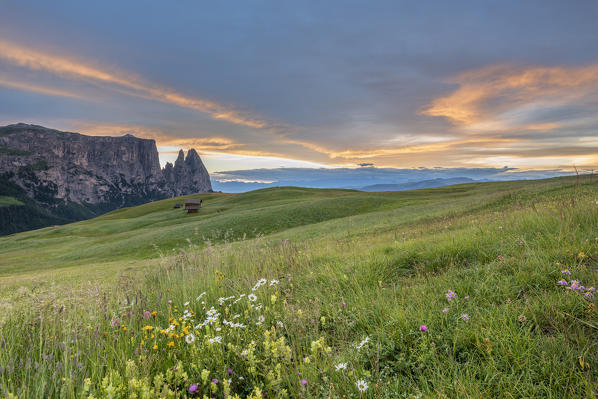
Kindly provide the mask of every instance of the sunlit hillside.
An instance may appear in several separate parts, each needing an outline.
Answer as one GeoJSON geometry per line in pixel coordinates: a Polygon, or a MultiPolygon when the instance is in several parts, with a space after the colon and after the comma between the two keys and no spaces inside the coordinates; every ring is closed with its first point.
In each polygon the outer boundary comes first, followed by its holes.
{"type": "Polygon", "coordinates": [[[465,398],[596,397],[598,390],[598,314],[594,287],[598,286],[598,184],[595,175],[545,180],[470,184],[414,191],[375,193],[346,190],[320,190],[289,187],[260,190],[242,194],[206,194],[198,215],[172,208],[183,197],[115,211],[92,220],[0,237],[0,392],[2,397],[125,398],[191,397],[314,398],[465,398]]]}

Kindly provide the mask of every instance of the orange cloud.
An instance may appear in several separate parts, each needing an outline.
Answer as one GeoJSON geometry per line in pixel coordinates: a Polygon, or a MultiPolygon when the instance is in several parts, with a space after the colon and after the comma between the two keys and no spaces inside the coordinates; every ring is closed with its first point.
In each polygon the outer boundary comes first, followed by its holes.
{"type": "MultiPolygon", "coordinates": [[[[172,89],[147,82],[137,76],[120,72],[111,72],[68,58],[48,54],[20,46],[0,39],[0,58],[14,65],[33,70],[42,70],[69,79],[83,80],[103,87],[107,84],[117,91],[130,95],[153,100],[195,110],[206,113],[215,119],[223,120],[231,123],[256,128],[263,128],[267,126],[266,122],[225,106],[209,100],[184,95],[172,89]]],[[[38,88],[40,92],[50,93],[50,89],[38,88]]],[[[55,95],[63,95],[56,91],[55,95]]]]}
{"type": "Polygon", "coordinates": [[[276,143],[291,145],[278,152],[267,151],[254,144],[238,142],[231,138],[218,136],[213,136],[194,138],[180,138],[167,135],[162,129],[149,126],[102,123],[95,124],[77,121],[70,121],[71,128],[84,134],[118,136],[129,133],[142,138],[154,139],[162,149],[161,153],[178,152],[179,148],[187,149],[194,148],[202,154],[214,157],[225,156],[267,157],[275,159],[320,162],[337,167],[355,165],[365,160],[373,162],[378,166],[401,167],[411,167],[415,165],[436,166],[441,159],[445,166],[460,166],[464,164],[492,166],[501,166],[506,165],[530,168],[549,168],[570,166],[574,163],[578,165],[595,165],[598,160],[597,140],[593,138],[581,138],[579,142],[566,145],[562,142],[538,142],[522,138],[508,138],[477,136],[432,143],[420,143],[411,145],[338,150],[310,142],[298,140],[281,140],[276,143]],[[305,157],[298,157],[299,152],[294,145],[310,149],[318,154],[305,154],[305,157]]]}
{"type": "Polygon", "coordinates": [[[499,143],[511,143],[519,140],[512,138],[492,138],[490,142],[488,138],[475,138],[473,139],[467,139],[457,140],[428,144],[421,144],[390,148],[380,148],[351,150],[337,151],[313,144],[314,143],[299,141],[285,141],[288,143],[301,145],[305,147],[327,155],[332,159],[340,158],[349,160],[354,159],[367,159],[397,155],[424,153],[432,153],[447,150],[458,146],[498,144],[499,143]]]}
{"type": "Polygon", "coordinates": [[[155,140],[158,146],[170,146],[176,148],[177,152],[179,148],[188,149],[193,148],[202,153],[224,153],[238,155],[266,157],[286,158],[288,157],[284,154],[250,148],[247,144],[241,143],[227,137],[218,136],[200,137],[175,137],[167,134],[161,129],[148,126],[128,124],[96,123],[91,123],[80,121],[70,121],[70,129],[87,135],[98,136],[121,136],[126,134],[130,134],[140,138],[151,139],[155,140]]]}
{"type": "Polygon", "coordinates": [[[120,136],[130,134],[142,138],[155,140],[160,146],[174,146],[188,148],[194,148],[200,150],[230,150],[244,146],[227,137],[216,136],[192,138],[182,138],[170,136],[166,134],[160,129],[147,126],[126,124],[97,123],[75,122],[72,128],[85,134],[95,136],[120,136]]]}
{"type": "MultiPolygon", "coordinates": [[[[422,114],[446,118],[456,125],[484,127],[483,123],[500,129],[500,122],[497,118],[501,113],[534,103],[558,105],[577,100],[598,91],[598,63],[583,67],[524,67],[504,65],[492,66],[464,73],[448,81],[460,87],[449,95],[435,99],[428,107],[422,110],[422,114]]],[[[528,129],[555,128],[548,125],[542,126],[527,125],[528,129]]]]}
{"type": "Polygon", "coordinates": [[[17,89],[22,90],[30,91],[55,96],[59,96],[82,99],[83,97],[78,94],[62,90],[35,85],[30,83],[20,82],[5,80],[0,78],[0,86],[8,87],[17,89]]]}

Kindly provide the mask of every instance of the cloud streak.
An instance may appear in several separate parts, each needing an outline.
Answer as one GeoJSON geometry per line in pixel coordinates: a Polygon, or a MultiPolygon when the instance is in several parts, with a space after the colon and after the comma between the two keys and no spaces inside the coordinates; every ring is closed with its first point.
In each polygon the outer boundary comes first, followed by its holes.
{"type": "Polygon", "coordinates": [[[291,144],[297,144],[326,155],[332,159],[358,160],[408,154],[427,153],[443,151],[459,146],[474,145],[483,145],[503,143],[512,143],[518,141],[516,138],[496,138],[491,141],[485,138],[470,138],[466,139],[445,141],[444,142],[410,145],[397,147],[379,148],[349,149],[341,151],[334,150],[311,142],[292,140],[284,141],[291,144]]]}
{"type": "Polygon", "coordinates": [[[0,86],[39,93],[47,95],[66,97],[71,98],[84,99],[84,97],[76,93],[58,89],[46,87],[25,82],[19,82],[0,78],[0,86]]]}
{"type": "MultiPolygon", "coordinates": [[[[534,109],[568,105],[585,97],[598,94],[598,63],[581,67],[527,67],[508,65],[495,65],[463,73],[447,81],[459,87],[448,95],[437,98],[427,107],[422,110],[423,115],[446,118],[454,125],[475,130],[497,130],[510,128],[503,119],[524,118],[529,111],[534,109]],[[519,115],[513,115],[513,110],[520,110],[519,115]]],[[[524,124],[514,127],[532,130],[553,129],[559,127],[558,122],[524,124]]]]}
{"type": "MultiPolygon", "coordinates": [[[[45,53],[0,39],[0,58],[13,65],[35,71],[44,71],[68,79],[84,81],[105,88],[107,87],[125,94],[195,110],[209,115],[214,119],[252,128],[267,128],[267,123],[260,119],[210,100],[185,95],[175,90],[145,81],[139,77],[132,74],[108,71],[67,57],[63,57],[45,53]]],[[[34,86],[21,83],[20,88],[37,91],[41,93],[65,96],[73,96],[68,93],[38,86],[34,86]]],[[[11,87],[19,87],[14,83],[11,87]]]]}
{"type": "Polygon", "coordinates": [[[214,155],[220,153],[224,154],[259,157],[267,157],[284,158],[284,154],[267,150],[268,149],[261,149],[257,146],[237,141],[232,138],[223,136],[183,137],[178,137],[167,134],[164,129],[155,127],[131,124],[97,123],[92,123],[81,121],[70,121],[69,125],[69,129],[88,135],[97,136],[121,136],[126,134],[130,134],[142,138],[155,140],[160,148],[171,147],[168,151],[161,150],[161,154],[165,154],[173,152],[178,153],[178,149],[186,149],[194,148],[202,154],[209,154],[214,155]]]}

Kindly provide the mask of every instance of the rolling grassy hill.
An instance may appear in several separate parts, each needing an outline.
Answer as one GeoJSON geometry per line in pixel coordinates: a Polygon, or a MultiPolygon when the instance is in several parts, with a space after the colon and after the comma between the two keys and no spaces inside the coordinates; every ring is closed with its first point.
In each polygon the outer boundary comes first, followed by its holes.
{"type": "Polygon", "coordinates": [[[342,219],[341,226],[333,225],[337,233],[359,233],[365,226],[348,227],[356,221],[378,227],[388,221],[405,224],[427,219],[492,207],[499,209],[502,203],[511,205],[512,200],[531,202],[535,196],[547,193],[554,195],[565,191],[575,180],[559,178],[532,182],[524,181],[471,184],[413,191],[369,193],[351,190],[298,188],[294,187],[263,189],[241,194],[203,193],[204,204],[200,213],[188,215],[183,209],[173,209],[174,204],[183,202],[184,197],[158,201],[131,208],[123,208],[93,219],[65,225],[51,227],[0,238],[0,276],[47,268],[52,269],[68,266],[107,261],[157,258],[160,252],[187,247],[190,239],[194,244],[203,245],[208,241],[214,242],[235,241],[278,233],[291,229],[287,234],[290,238],[302,232],[301,226],[307,226],[305,238],[328,233],[331,225],[324,222],[342,219]]]}
{"type": "Polygon", "coordinates": [[[94,219],[0,238],[0,303],[5,311],[1,314],[0,392],[3,396],[34,397],[224,397],[226,391],[244,397],[434,397],[451,398],[596,397],[598,390],[598,315],[592,286],[598,286],[598,188],[595,176],[529,181],[468,184],[415,191],[371,193],[348,190],[321,190],[290,187],[259,190],[242,194],[203,194],[204,208],[194,216],[172,207],[183,199],[171,199],[115,211],[94,219]],[[213,305],[218,315],[212,325],[204,316],[213,305]],[[231,327],[230,320],[240,321],[243,328],[231,327]]]}

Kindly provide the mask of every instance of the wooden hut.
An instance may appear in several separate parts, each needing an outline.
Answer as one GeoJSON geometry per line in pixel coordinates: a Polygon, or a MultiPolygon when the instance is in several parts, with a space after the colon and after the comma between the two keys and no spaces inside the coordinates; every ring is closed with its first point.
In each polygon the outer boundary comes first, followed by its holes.
{"type": "Polygon", "coordinates": [[[184,203],[188,214],[191,213],[197,213],[200,208],[201,208],[202,200],[200,199],[186,199],[184,203]]]}

